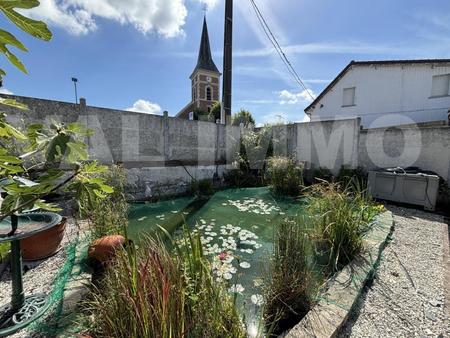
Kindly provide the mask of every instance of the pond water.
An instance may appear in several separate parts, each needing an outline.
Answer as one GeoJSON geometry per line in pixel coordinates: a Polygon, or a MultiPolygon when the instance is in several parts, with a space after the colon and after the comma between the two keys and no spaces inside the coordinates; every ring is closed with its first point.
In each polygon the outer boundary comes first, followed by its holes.
{"type": "Polygon", "coordinates": [[[189,206],[192,206],[195,200],[193,197],[182,197],[174,199],[151,203],[135,203],[130,206],[129,220],[128,235],[133,241],[138,243],[145,237],[144,234],[152,234],[157,229],[157,225],[162,226],[171,232],[189,215],[190,211],[189,206]]]}
{"type": "MultiPolygon", "coordinates": [[[[192,199],[183,198],[152,204],[133,206],[130,218],[130,233],[137,237],[142,232],[166,221],[172,222],[169,216],[176,215],[176,211],[183,213],[185,221],[193,233],[199,233],[205,253],[211,260],[214,274],[216,279],[226,281],[229,286],[229,291],[236,294],[237,303],[244,316],[250,331],[256,331],[259,320],[262,301],[262,275],[267,272],[270,255],[273,249],[273,242],[274,230],[286,217],[298,215],[301,211],[301,203],[292,199],[275,198],[267,188],[247,188],[243,189],[229,189],[215,193],[208,202],[196,210],[184,211],[186,207],[192,204],[192,199]]],[[[178,245],[184,245],[181,235],[182,230],[178,229],[173,236],[178,239],[178,245]]]]}

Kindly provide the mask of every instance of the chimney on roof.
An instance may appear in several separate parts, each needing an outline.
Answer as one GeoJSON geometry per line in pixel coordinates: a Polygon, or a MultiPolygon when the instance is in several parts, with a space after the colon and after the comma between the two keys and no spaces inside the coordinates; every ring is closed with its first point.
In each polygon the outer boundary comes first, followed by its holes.
{"type": "Polygon", "coordinates": [[[80,106],[82,107],[86,107],[86,99],[84,98],[80,98],[79,101],[80,106]]]}

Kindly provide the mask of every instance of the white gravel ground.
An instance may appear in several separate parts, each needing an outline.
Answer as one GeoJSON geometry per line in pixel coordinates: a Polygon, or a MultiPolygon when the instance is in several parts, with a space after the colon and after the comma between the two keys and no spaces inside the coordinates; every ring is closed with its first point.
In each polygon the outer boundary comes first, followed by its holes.
{"type": "MultiPolygon", "coordinates": [[[[65,263],[65,254],[64,250],[60,250],[57,254],[47,259],[30,263],[24,262],[24,268],[25,272],[23,277],[24,283],[24,290],[26,295],[38,293],[47,293],[45,294],[51,293],[53,281],[59,271],[59,268],[65,263]]],[[[10,302],[11,292],[11,276],[8,268],[0,277],[0,304],[4,304],[10,302]]],[[[64,247],[77,238],[77,227],[70,218],[67,223],[63,240],[60,247],[64,247]]],[[[25,330],[21,331],[8,337],[15,338],[30,337],[31,335],[25,330]]]]}
{"type": "Polygon", "coordinates": [[[395,224],[393,240],[385,249],[377,275],[373,283],[366,291],[359,303],[359,308],[349,320],[341,331],[340,337],[450,337],[449,298],[448,292],[446,300],[446,276],[448,272],[446,268],[448,256],[448,234],[447,225],[443,217],[437,215],[416,210],[389,206],[394,216],[395,224]]]}

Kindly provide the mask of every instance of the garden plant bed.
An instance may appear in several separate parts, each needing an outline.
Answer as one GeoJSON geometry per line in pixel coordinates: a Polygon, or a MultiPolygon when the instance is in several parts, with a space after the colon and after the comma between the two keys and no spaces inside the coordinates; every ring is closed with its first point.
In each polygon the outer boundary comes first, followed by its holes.
{"type": "Polygon", "coordinates": [[[348,317],[356,303],[362,291],[365,284],[372,276],[380,262],[381,254],[389,239],[394,226],[394,223],[391,212],[388,211],[378,216],[377,221],[365,238],[366,247],[364,253],[353,261],[339,272],[330,280],[326,291],[319,295],[319,301],[295,327],[285,334],[285,337],[293,338],[308,337],[316,337],[320,338],[331,337],[335,335],[348,317]]]}

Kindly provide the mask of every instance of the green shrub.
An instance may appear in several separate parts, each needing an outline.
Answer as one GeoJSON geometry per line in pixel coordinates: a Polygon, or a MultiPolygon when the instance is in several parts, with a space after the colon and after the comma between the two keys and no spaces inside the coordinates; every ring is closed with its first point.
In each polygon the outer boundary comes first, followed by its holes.
{"type": "Polygon", "coordinates": [[[358,254],[363,250],[363,238],[370,226],[374,218],[382,209],[374,204],[368,195],[363,191],[355,191],[352,189],[344,189],[340,188],[339,184],[334,183],[326,184],[324,183],[311,186],[307,196],[307,210],[311,220],[314,224],[314,238],[318,248],[325,251],[327,259],[327,265],[330,271],[335,271],[346,265],[358,254]]]}
{"type": "Polygon", "coordinates": [[[190,185],[188,190],[190,194],[198,196],[209,196],[213,194],[214,194],[214,188],[213,181],[208,179],[203,179],[205,180],[193,180],[190,185]]]}
{"type": "Polygon", "coordinates": [[[349,187],[351,189],[367,189],[367,175],[362,167],[352,168],[345,165],[341,167],[341,168],[337,177],[336,176],[336,181],[340,183],[343,188],[349,187]]]}
{"type": "Polygon", "coordinates": [[[275,238],[273,258],[271,262],[270,272],[267,276],[265,284],[265,294],[266,304],[264,308],[264,318],[266,325],[270,327],[275,334],[280,334],[287,329],[292,327],[301,320],[311,308],[319,285],[320,278],[314,273],[313,262],[313,252],[303,217],[298,223],[287,221],[281,224],[277,230],[275,238]]]}
{"type": "Polygon", "coordinates": [[[268,160],[268,173],[270,185],[273,192],[280,195],[294,196],[298,196],[302,190],[303,186],[303,173],[301,168],[297,166],[294,159],[287,157],[273,157],[268,160]]]}
{"type": "Polygon", "coordinates": [[[250,111],[249,111],[242,108],[237,113],[233,114],[232,119],[232,125],[235,126],[240,126],[241,122],[245,127],[248,127],[251,123],[251,125],[255,125],[255,121],[250,111]]]}
{"type": "Polygon", "coordinates": [[[115,191],[102,199],[94,199],[94,203],[87,204],[84,199],[79,200],[81,216],[86,217],[90,225],[91,233],[94,238],[99,238],[103,236],[117,234],[126,235],[126,229],[128,225],[128,214],[129,206],[126,199],[124,188],[126,178],[125,173],[122,167],[118,165],[112,165],[107,172],[101,174],[102,177],[115,191]]]}
{"type": "Polygon", "coordinates": [[[200,239],[188,237],[192,245],[183,249],[178,248],[175,255],[169,252],[162,241],[148,239],[147,244],[137,249],[131,249],[120,254],[116,263],[108,271],[106,277],[98,289],[93,292],[91,299],[86,305],[86,318],[91,318],[90,333],[98,337],[171,337],[175,338],[188,337],[245,337],[243,326],[235,307],[234,302],[226,292],[224,286],[214,280],[209,263],[203,256],[200,239]]]}
{"type": "Polygon", "coordinates": [[[330,184],[333,180],[333,175],[329,168],[320,167],[318,168],[313,170],[312,176],[313,180],[313,183],[319,183],[322,181],[330,182],[330,184]]]}
{"type": "Polygon", "coordinates": [[[0,263],[2,262],[5,257],[6,257],[10,250],[10,243],[0,243],[0,263]]]}
{"type": "Polygon", "coordinates": [[[246,187],[260,187],[265,185],[264,177],[260,173],[259,171],[255,170],[250,170],[248,171],[237,169],[233,170],[230,170],[224,175],[224,179],[227,185],[243,188],[246,187]]]}

